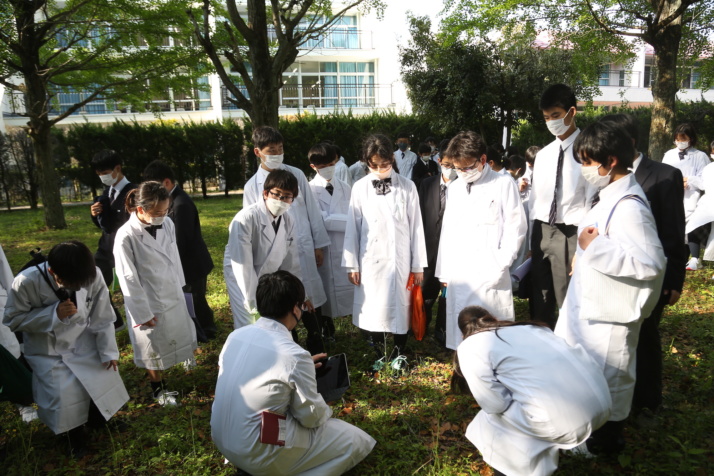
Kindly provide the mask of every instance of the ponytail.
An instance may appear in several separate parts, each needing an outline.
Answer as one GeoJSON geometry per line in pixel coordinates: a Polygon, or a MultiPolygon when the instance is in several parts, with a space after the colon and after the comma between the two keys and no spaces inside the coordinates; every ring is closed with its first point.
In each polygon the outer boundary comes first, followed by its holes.
{"type": "Polygon", "coordinates": [[[128,192],[125,201],[125,208],[128,213],[134,213],[138,207],[141,207],[148,212],[158,205],[159,202],[169,199],[169,193],[160,182],[154,181],[147,181],[140,184],[139,187],[128,192]]]}

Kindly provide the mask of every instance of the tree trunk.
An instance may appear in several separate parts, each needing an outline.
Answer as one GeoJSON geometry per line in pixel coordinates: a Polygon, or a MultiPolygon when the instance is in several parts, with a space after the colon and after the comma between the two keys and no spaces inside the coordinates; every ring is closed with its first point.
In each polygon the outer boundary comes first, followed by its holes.
{"type": "MultiPolygon", "coordinates": [[[[675,126],[675,118],[676,96],[678,90],[677,75],[677,59],[682,35],[681,16],[667,26],[659,30],[653,37],[650,42],[655,51],[655,61],[656,77],[652,87],[653,99],[648,155],[652,160],[661,161],[665,152],[672,147],[672,136],[675,126]]],[[[678,2],[674,2],[666,7],[674,11],[678,2]]],[[[662,17],[667,17],[669,13],[665,11],[662,17]]]]}
{"type": "Polygon", "coordinates": [[[60,195],[59,180],[54,165],[50,132],[50,128],[46,121],[39,120],[40,126],[31,128],[30,135],[33,140],[36,161],[39,172],[41,196],[44,209],[45,224],[50,228],[57,229],[63,229],[67,227],[66,223],[60,195]]]}
{"type": "Polygon", "coordinates": [[[279,117],[278,111],[279,107],[279,94],[278,90],[257,88],[256,95],[253,99],[253,108],[249,115],[254,127],[261,126],[270,126],[278,129],[279,117]]]}

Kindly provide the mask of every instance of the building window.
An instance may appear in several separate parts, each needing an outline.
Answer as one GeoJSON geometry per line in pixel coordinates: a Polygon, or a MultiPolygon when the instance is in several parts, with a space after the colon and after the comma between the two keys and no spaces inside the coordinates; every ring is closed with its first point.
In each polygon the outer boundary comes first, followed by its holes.
{"type": "Polygon", "coordinates": [[[296,108],[375,107],[375,86],[374,77],[375,69],[374,62],[303,62],[293,65],[284,75],[285,84],[281,92],[282,96],[281,106],[296,108]]]}
{"type": "Polygon", "coordinates": [[[599,79],[599,86],[610,86],[610,64],[605,64],[600,68],[599,79]]]}
{"type": "Polygon", "coordinates": [[[700,78],[701,74],[698,68],[693,67],[684,69],[683,73],[683,77],[681,85],[681,88],[686,89],[698,89],[699,87],[700,78]]]}

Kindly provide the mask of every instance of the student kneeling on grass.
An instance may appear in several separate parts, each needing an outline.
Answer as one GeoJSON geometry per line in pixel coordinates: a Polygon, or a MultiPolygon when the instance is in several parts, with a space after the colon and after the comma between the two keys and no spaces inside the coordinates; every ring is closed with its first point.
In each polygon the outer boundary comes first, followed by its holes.
{"type": "Polygon", "coordinates": [[[315,361],[324,358],[325,354],[312,356],[292,340],[291,331],[300,323],[305,307],[305,291],[300,279],[284,270],[262,276],[258,282],[256,294],[258,311],[262,317],[254,324],[235,330],[228,338],[219,358],[219,372],[211,418],[212,438],[221,453],[236,466],[252,475],[336,475],[344,473],[364,459],[376,444],[375,440],[362,430],[343,421],[331,418],[332,411],[318,392],[315,374],[315,361]],[[278,436],[276,414],[282,415],[285,432],[278,436]],[[283,440],[283,446],[266,442],[278,443],[278,439],[283,440]]]}
{"type": "Polygon", "coordinates": [[[138,367],[147,369],[154,397],[160,405],[176,405],[176,392],[167,390],[162,379],[162,371],[179,363],[192,364],[197,342],[195,326],[191,320],[182,288],[185,282],[176,241],[174,225],[170,218],[166,218],[169,206],[169,193],[159,182],[145,182],[127,195],[126,206],[131,215],[128,221],[117,232],[114,249],[117,276],[123,293],[135,363],[138,367]]]}
{"type": "Polygon", "coordinates": [[[3,323],[13,331],[23,333],[25,358],[32,368],[32,388],[40,419],[56,434],[68,432],[70,450],[78,456],[86,452],[83,424],[101,428],[129,399],[127,392],[117,370],[118,351],[114,327],[115,316],[107,288],[90,250],[77,240],[54,245],[46,262],[21,272],[14,280],[8,296],[3,323]]]}

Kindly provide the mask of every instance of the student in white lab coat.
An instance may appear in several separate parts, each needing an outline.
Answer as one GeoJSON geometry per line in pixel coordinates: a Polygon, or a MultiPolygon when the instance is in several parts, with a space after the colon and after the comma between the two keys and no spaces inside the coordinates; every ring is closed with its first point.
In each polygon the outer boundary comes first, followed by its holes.
{"type": "Polygon", "coordinates": [[[458,312],[466,306],[477,305],[485,308],[499,319],[514,320],[513,298],[509,268],[516,257],[527,230],[525,214],[515,182],[510,176],[494,172],[486,162],[487,145],[479,135],[471,131],[465,131],[452,138],[444,155],[452,160],[459,179],[450,188],[442,228],[435,274],[443,285],[448,287],[446,330],[446,347],[455,350],[462,339],[457,323],[458,312]]]}
{"type": "MultiPolygon", "coordinates": [[[[708,154],[695,148],[698,138],[696,130],[692,124],[684,123],[678,126],[674,133],[674,142],[676,147],[666,152],[662,160],[665,164],[670,165],[680,170],[684,178],[684,198],[685,218],[688,223],[704,190],[702,175],[704,169],[710,162],[708,154]]],[[[709,233],[709,227],[698,227],[687,232],[687,239],[690,251],[691,257],[686,266],[686,270],[697,270],[699,266],[699,256],[702,243],[706,243],[709,233]]]]}
{"type": "Polygon", "coordinates": [[[338,160],[335,165],[334,177],[351,187],[354,182],[352,179],[349,168],[346,164],[344,157],[342,156],[340,147],[336,144],[332,142],[328,142],[335,150],[338,160]]]}
{"type": "Polygon", "coordinates": [[[372,172],[354,185],[349,206],[345,237],[342,265],[349,274],[349,281],[355,285],[354,296],[353,323],[360,328],[371,333],[375,345],[384,342],[384,332],[393,333],[397,353],[403,353],[410,325],[410,293],[406,288],[410,273],[414,273],[416,285],[421,285],[423,278],[423,269],[428,266],[422,220],[419,206],[418,193],[414,184],[411,180],[394,172],[393,165],[395,160],[391,150],[391,142],[385,135],[367,136],[362,145],[362,159],[372,172]]]}
{"type": "Polygon", "coordinates": [[[80,454],[85,451],[85,438],[82,427],[86,422],[95,427],[105,424],[130,398],[116,369],[119,357],[114,328],[115,316],[104,280],[89,249],[77,240],[54,245],[46,262],[21,272],[14,280],[7,301],[3,322],[14,332],[22,332],[24,339],[24,354],[33,371],[32,379],[33,395],[38,407],[39,418],[56,434],[69,432],[70,450],[80,454]]]}
{"type": "Polygon", "coordinates": [[[225,251],[224,268],[224,275],[229,296],[235,329],[254,323],[257,310],[255,293],[260,276],[282,269],[300,277],[300,271],[296,238],[296,225],[288,211],[299,193],[296,177],[290,171],[277,169],[269,174],[264,184],[262,199],[258,202],[242,209],[234,218],[229,226],[229,236],[225,251]]]}
{"type": "Polygon", "coordinates": [[[252,137],[255,155],[260,158],[261,163],[258,170],[244,186],[243,208],[261,200],[263,192],[263,185],[269,173],[276,169],[288,170],[298,179],[299,194],[291,206],[289,212],[296,227],[296,238],[301,271],[301,278],[306,290],[310,304],[310,312],[305,315],[305,324],[308,331],[306,346],[313,355],[324,351],[324,344],[322,336],[322,330],[319,325],[319,307],[323,305],[327,299],[317,268],[323,265],[323,249],[330,244],[329,238],[323,222],[321,213],[304,173],[299,169],[283,163],[283,138],[279,131],[269,126],[262,126],[254,129],[252,137]]]}
{"type": "Polygon", "coordinates": [[[219,371],[211,419],[212,439],[223,455],[236,466],[254,476],[293,475],[338,475],[344,473],[365,458],[376,444],[375,440],[358,428],[345,422],[331,417],[332,411],[318,392],[315,373],[315,362],[324,358],[326,354],[311,355],[291,340],[291,332],[298,324],[305,310],[305,291],[300,279],[284,270],[261,276],[256,291],[257,307],[261,317],[256,323],[236,330],[229,336],[219,358],[219,371]],[[263,412],[273,412],[284,416],[283,446],[261,442],[261,421],[263,412]]]}
{"type": "Polygon", "coordinates": [[[562,339],[554,335],[544,322],[518,322],[498,320],[481,307],[471,306],[460,311],[458,324],[464,339],[458,349],[453,383],[465,387],[462,383],[464,378],[481,409],[466,431],[466,437],[478,448],[486,462],[501,474],[531,476],[549,475],[557,469],[560,449],[572,449],[584,443],[592,432],[607,421],[612,404],[607,383],[600,368],[580,345],[571,347],[562,339]]]}
{"type": "Polygon", "coordinates": [[[353,185],[359,180],[367,175],[369,171],[366,165],[360,159],[349,167],[352,184],[353,185]]]}
{"type": "Polygon", "coordinates": [[[412,170],[418,159],[417,154],[409,149],[410,147],[410,134],[406,132],[399,132],[396,139],[397,150],[393,153],[395,162],[397,166],[396,168],[398,173],[404,177],[410,179],[412,178],[412,170]]]}
{"type": "Polygon", "coordinates": [[[123,293],[130,338],[134,352],[134,361],[138,368],[146,368],[155,400],[164,407],[177,405],[176,392],[168,390],[162,378],[162,371],[178,364],[193,365],[194,351],[197,347],[195,327],[190,317],[182,288],[185,282],[177,246],[174,225],[170,218],[166,217],[169,207],[169,193],[159,182],[147,181],[127,195],[126,208],[131,215],[128,221],[117,231],[114,248],[117,277],[123,293]]]}
{"type": "MultiPolygon", "coordinates": [[[[307,156],[316,175],[309,183],[320,207],[331,244],[325,249],[323,266],[318,268],[327,296],[327,301],[322,307],[322,315],[327,317],[334,318],[351,314],[354,300],[354,286],[349,282],[346,271],[342,266],[342,257],[346,224],[351,192],[351,187],[336,176],[336,166],[339,162],[337,153],[333,146],[328,143],[321,143],[312,147],[307,156]]],[[[323,323],[323,330],[327,337],[334,337],[334,324],[330,318],[323,323]]]]}
{"type": "Polygon", "coordinates": [[[586,180],[595,187],[601,187],[599,201],[585,216],[578,228],[578,244],[572,278],[555,330],[556,334],[572,345],[580,344],[594,358],[606,377],[613,403],[610,421],[593,435],[587,446],[592,453],[617,453],[624,447],[622,429],[631,407],[635,381],[636,353],[640,327],[656,303],[639,306],[644,296],[655,294],[659,298],[666,260],[645,194],[630,170],[636,153],[631,139],[625,131],[610,123],[598,122],[587,127],[575,141],[573,151],[582,163],[582,173],[586,180]],[[620,302],[621,309],[628,309],[628,315],[606,315],[598,306],[605,308],[612,296],[600,295],[603,291],[598,276],[617,277],[621,282],[629,280],[636,295],[630,299],[636,302],[620,302]]]}

